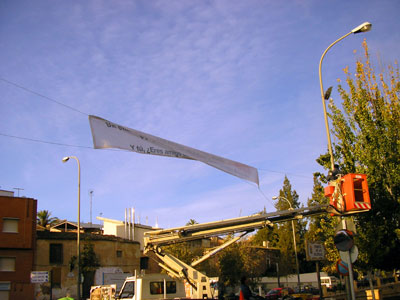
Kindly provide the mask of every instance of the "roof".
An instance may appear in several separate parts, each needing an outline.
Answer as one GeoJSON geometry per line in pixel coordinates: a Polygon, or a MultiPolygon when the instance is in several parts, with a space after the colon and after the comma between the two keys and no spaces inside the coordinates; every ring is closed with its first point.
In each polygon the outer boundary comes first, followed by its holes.
{"type": "MultiPolygon", "coordinates": [[[[61,232],[41,231],[37,231],[36,234],[38,240],[77,240],[77,236],[76,232],[61,232]]],[[[81,233],[80,238],[83,242],[84,240],[93,241],[117,241],[125,243],[129,243],[140,244],[139,242],[125,239],[121,238],[111,235],[105,235],[85,233],[81,233]]]]}
{"type": "MultiPolygon", "coordinates": [[[[119,225],[123,225],[126,223],[123,221],[117,220],[101,217],[96,217],[96,219],[97,219],[104,222],[111,223],[119,225]]],[[[158,230],[161,228],[155,228],[151,226],[147,225],[140,224],[138,223],[134,223],[134,226],[137,228],[141,228],[151,230],[157,229],[158,230]]]]}
{"type": "MultiPolygon", "coordinates": [[[[51,225],[51,229],[64,229],[66,226],[67,228],[68,229],[76,229],[77,227],[77,222],[67,221],[68,220],[64,220],[60,222],[52,226],[51,225]]],[[[80,228],[83,229],[96,229],[101,230],[103,226],[101,224],[97,224],[85,223],[81,222],[80,224],[80,228]]]]}

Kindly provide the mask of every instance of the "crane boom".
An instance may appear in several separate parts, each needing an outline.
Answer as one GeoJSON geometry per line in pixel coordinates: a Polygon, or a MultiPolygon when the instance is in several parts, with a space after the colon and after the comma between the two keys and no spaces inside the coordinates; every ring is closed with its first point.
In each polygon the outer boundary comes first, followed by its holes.
{"type": "Polygon", "coordinates": [[[327,213],[332,213],[338,215],[342,214],[329,204],[313,206],[289,210],[278,211],[269,213],[261,212],[253,215],[217,221],[159,230],[144,233],[144,239],[145,249],[150,250],[154,247],[158,247],[176,243],[189,241],[227,234],[231,234],[243,232],[248,232],[268,226],[276,223],[327,213]]]}
{"type": "Polygon", "coordinates": [[[329,213],[333,215],[343,216],[355,212],[343,212],[336,209],[334,205],[326,204],[279,211],[269,213],[263,212],[247,216],[217,221],[158,230],[144,233],[144,253],[153,251],[160,261],[159,265],[167,271],[171,276],[178,277],[187,281],[194,289],[195,298],[203,299],[213,297],[213,292],[210,286],[210,279],[204,274],[194,269],[195,265],[235,242],[248,233],[252,231],[270,226],[272,227],[274,223],[284,222],[296,219],[329,213]],[[240,237],[236,237],[226,242],[216,249],[206,254],[201,258],[190,265],[186,264],[170,254],[163,252],[162,247],[167,245],[212,237],[229,234],[236,234],[241,233],[240,237]]]}

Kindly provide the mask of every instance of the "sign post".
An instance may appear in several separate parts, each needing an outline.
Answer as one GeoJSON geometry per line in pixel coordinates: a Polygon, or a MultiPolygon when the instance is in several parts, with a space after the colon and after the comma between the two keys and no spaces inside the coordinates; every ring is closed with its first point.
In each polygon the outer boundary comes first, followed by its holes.
{"type": "Polygon", "coordinates": [[[315,261],[316,263],[317,280],[319,289],[320,299],[324,298],[323,297],[321,282],[320,274],[319,261],[325,259],[325,249],[323,243],[318,241],[314,242],[312,242],[306,241],[306,257],[308,261],[315,261]]]}
{"type": "Polygon", "coordinates": [[[31,283],[45,283],[49,282],[49,272],[47,271],[31,271],[30,277],[31,279],[31,283]]]}

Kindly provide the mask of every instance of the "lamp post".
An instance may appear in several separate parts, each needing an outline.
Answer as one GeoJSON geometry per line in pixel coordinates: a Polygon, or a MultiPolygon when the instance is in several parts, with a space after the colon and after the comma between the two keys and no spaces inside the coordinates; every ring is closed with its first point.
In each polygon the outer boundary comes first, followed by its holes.
{"type": "MultiPolygon", "coordinates": [[[[297,249],[296,242],[295,231],[294,220],[292,219],[291,221],[292,225],[293,243],[294,247],[295,257],[296,266],[297,276],[298,286],[300,286],[300,279],[299,266],[297,254],[297,249]]],[[[280,196],[276,196],[272,197],[273,200],[282,199],[286,201],[289,205],[289,210],[293,210],[292,204],[290,202],[287,198],[280,196]]]]}
{"type": "Polygon", "coordinates": [[[77,299],[80,300],[80,180],[80,163],[78,158],[74,156],[67,156],[62,159],[62,162],[66,162],[71,158],[76,160],[78,165],[78,202],[77,231],[77,282],[77,299]]]}
{"type": "MultiPolygon", "coordinates": [[[[356,27],[346,34],[331,44],[323,53],[320,60],[319,67],[319,77],[321,93],[324,115],[328,145],[329,155],[330,153],[331,171],[333,172],[335,167],[334,164],[334,160],[331,142],[328,119],[326,109],[326,105],[325,101],[329,99],[329,91],[325,97],[322,80],[322,70],[321,72],[323,58],[330,48],[334,46],[337,43],[353,33],[354,34],[371,31],[372,24],[368,22],[364,22],[364,23],[356,27]]],[[[345,251],[344,254],[347,257],[349,270],[350,292],[352,300],[355,300],[355,292],[353,282],[354,279],[353,275],[353,271],[352,264],[350,256],[350,251],[345,251]]],[[[347,225],[345,220],[346,219],[342,218],[342,225],[343,229],[346,229],[347,225]]]]}
{"type": "Polygon", "coordinates": [[[325,123],[327,137],[328,145],[329,152],[331,160],[331,169],[333,172],[334,168],[334,160],[331,142],[331,139],[329,130],[329,126],[326,108],[326,104],[325,101],[329,99],[325,99],[323,86],[322,79],[322,74],[321,70],[322,66],[322,62],[324,57],[330,48],[334,46],[337,43],[353,33],[354,34],[370,31],[372,26],[370,22],[366,22],[362,24],[361,24],[331,44],[323,53],[319,63],[319,77],[321,93],[325,123]]]}

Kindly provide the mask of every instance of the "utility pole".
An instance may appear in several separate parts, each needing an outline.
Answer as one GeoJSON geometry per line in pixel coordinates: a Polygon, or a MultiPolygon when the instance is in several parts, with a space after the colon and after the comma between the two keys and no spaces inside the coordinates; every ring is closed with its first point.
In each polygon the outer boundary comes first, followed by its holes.
{"type": "Polygon", "coordinates": [[[90,224],[92,224],[92,202],[93,190],[91,190],[89,191],[90,197],[90,224]]]}
{"type": "Polygon", "coordinates": [[[20,190],[25,190],[22,188],[12,188],[18,191],[17,197],[19,197],[19,194],[20,190]]]}

